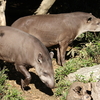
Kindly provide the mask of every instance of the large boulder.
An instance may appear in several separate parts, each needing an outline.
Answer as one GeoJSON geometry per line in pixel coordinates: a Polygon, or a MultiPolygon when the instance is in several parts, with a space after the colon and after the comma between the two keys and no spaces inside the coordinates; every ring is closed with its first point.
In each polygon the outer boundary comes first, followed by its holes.
{"type": "Polygon", "coordinates": [[[100,65],[96,65],[92,67],[85,67],[80,69],[73,73],[70,73],[67,78],[67,80],[74,81],[76,80],[76,75],[80,75],[85,76],[86,79],[89,79],[91,75],[92,72],[92,77],[95,81],[96,80],[100,79],[100,65]]]}

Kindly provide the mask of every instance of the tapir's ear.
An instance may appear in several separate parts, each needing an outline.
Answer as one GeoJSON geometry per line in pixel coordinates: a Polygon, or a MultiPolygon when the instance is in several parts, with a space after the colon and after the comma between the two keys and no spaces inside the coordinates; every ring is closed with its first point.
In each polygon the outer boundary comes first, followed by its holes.
{"type": "Polygon", "coordinates": [[[41,63],[43,62],[43,57],[41,53],[39,53],[38,56],[38,62],[41,63]]]}
{"type": "Polygon", "coordinates": [[[92,21],[92,17],[90,17],[87,19],[87,23],[91,22],[92,21]]]}
{"type": "Polygon", "coordinates": [[[51,60],[53,58],[54,54],[55,53],[51,52],[50,53],[51,60]]]}

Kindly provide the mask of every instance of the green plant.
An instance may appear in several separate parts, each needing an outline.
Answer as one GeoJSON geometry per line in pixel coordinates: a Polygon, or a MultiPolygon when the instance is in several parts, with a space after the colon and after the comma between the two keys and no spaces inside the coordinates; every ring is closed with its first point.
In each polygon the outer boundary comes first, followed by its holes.
{"type": "Polygon", "coordinates": [[[57,88],[56,89],[55,96],[61,96],[62,97],[61,100],[65,100],[68,93],[69,88],[71,84],[71,82],[66,80],[61,80],[56,86],[57,88]]]}
{"type": "Polygon", "coordinates": [[[95,63],[92,62],[92,59],[87,59],[89,60],[77,57],[72,59],[71,59],[67,62],[65,66],[61,67],[60,66],[57,70],[56,68],[55,72],[56,73],[55,78],[57,80],[61,80],[65,78],[63,77],[65,77],[70,73],[74,72],[80,68],[89,66],[93,66],[95,63]]]}
{"type": "Polygon", "coordinates": [[[100,63],[100,41],[97,41],[97,42],[90,44],[92,45],[87,46],[86,50],[87,50],[88,55],[93,58],[94,62],[99,63],[100,63]]]}
{"type": "Polygon", "coordinates": [[[21,95],[21,94],[18,90],[10,88],[12,87],[10,86],[9,85],[7,90],[5,90],[6,94],[3,98],[3,100],[24,100],[22,96],[21,95]]]}
{"type": "Polygon", "coordinates": [[[0,100],[25,100],[21,97],[21,93],[15,89],[14,89],[9,85],[8,85],[6,81],[7,81],[7,75],[4,73],[9,70],[5,69],[4,67],[0,72],[0,100]]]}
{"type": "Polygon", "coordinates": [[[0,72],[0,100],[5,94],[4,90],[6,89],[5,85],[5,81],[7,78],[6,73],[5,75],[5,71],[9,71],[7,69],[3,68],[0,72]]]}
{"type": "Polygon", "coordinates": [[[100,34],[99,33],[95,33],[87,32],[85,33],[80,35],[76,40],[80,41],[84,43],[85,42],[86,43],[98,41],[100,40],[100,34]]]}

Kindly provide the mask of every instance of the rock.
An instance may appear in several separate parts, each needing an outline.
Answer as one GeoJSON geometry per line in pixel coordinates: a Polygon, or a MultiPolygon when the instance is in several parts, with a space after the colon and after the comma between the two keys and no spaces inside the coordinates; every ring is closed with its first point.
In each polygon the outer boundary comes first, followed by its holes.
{"type": "MultiPolygon", "coordinates": [[[[85,83],[87,84],[80,82],[74,82],[71,86],[69,90],[69,92],[67,96],[66,100],[92,100],[91,93],[91,84],[89,83],[85,83]]],[[[99,99],[98,98],[98,100],[99,100],[99,99]]]]}
{"type": "Polygon", "coordinates": [[[74,82],[71,86],[69,90],[68,94],[66,98],[66,100],[100,100],[100,81],[96,82],[88,83],[77,82],[74,82]]]}
{"type": "Polygon", "coordinates": [[[85,67],[80,69],[73,73],[71,73],[68,75],[67,80],[74,81],[75,81],[76,77],[76,75],[81,75],[85,76],[86,79],[89,79],[92,72],[93,79],[96,80],[100,79],[100,65],[96,65],[92,67],[85,67]]]}

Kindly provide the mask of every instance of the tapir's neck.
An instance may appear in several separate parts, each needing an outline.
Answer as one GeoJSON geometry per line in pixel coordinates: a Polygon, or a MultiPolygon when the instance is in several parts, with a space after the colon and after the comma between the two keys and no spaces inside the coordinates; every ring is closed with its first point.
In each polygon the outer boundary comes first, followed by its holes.
{"type": "Polygon", "coordinates": [[[75,39],[83,33],[87,32],[87,30],[86,30],[82,27],[80,27],[77,32],[77,34],[75,38],[75,39]]]}

